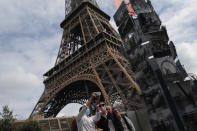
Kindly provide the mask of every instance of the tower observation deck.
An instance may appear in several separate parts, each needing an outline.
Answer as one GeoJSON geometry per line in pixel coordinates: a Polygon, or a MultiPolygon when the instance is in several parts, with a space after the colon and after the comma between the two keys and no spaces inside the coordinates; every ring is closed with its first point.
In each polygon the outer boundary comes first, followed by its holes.
{"type": "Polygon", "coordinates": [[[89,2],[96,6],[97,7],[99,7],[96,1],[97,0],[65,0],[65,16],[66,16],[75,9],[83,2],[89,2]]]}

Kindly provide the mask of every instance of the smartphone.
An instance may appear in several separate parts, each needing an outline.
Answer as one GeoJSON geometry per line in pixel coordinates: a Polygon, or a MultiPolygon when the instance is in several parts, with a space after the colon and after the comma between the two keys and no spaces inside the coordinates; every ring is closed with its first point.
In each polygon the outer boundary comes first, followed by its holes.
{"type": "Polygon", "coordinates": [[[101,94],[101,92],[96,92],[97,96],[100,96],[101,94]]]}

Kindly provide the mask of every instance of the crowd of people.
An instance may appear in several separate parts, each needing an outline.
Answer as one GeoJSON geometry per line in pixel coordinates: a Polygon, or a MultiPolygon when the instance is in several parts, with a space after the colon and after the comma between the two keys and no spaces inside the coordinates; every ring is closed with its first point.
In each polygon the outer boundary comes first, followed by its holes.
{"type": "Polygon", "coordinates": [[[105,104],[105,102],[96,102],[96,110],[94,111],[90,110],[91,102],[92,104],[93,99],[97,97],[98,99],[98,92],[93,92],[85,105],[84,105],[79,109],[79,113],[77,117],[73,122],[72,131],[136,131],[132,122],[126,115],[127,114],[121,114],[118,108],[113,107],[105,104]]]}

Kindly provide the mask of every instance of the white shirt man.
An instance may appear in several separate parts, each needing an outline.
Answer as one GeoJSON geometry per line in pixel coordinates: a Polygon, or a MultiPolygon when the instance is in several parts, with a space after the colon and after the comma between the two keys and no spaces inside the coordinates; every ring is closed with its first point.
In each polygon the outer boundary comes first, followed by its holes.
{"type": "Polygon", "coordinates": [[[95,123],[100,120],[101,114],[101,112],[96,112],[96,114],[92,116],[88,117],[88,116],[90,113],[90,111],[88,107],[90,104],[93,98],[97,96],[96,93],[97,92],[93,92],[91,96],[86,104],[80,108],[80,111],[76,119],[78,131],[94,131],[96,130],[95,123]]]}
{"type": "Polygon", "coordinates": [[[95,124],[99,119],[100,121],[100,114],[101,114],[100,112],[96,112],[96,114],[90,117],[86,116],[89,115],[86,113],[90,111],[87,110],[89,110],[87,106],[85,105],[84,105],[81,110],[77,117],[77,123],[78,131],[95,131],[96,127],[95,128],[95,124]]]}

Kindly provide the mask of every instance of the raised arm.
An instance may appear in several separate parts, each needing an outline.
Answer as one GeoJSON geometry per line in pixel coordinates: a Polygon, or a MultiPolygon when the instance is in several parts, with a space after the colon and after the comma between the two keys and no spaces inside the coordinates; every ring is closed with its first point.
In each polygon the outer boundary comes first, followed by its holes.
{"type": "Polygon", "coordinates": [[[96,95],[96,92],[93,92],[91,95],[91,96],[88,100],[86,104],[83,106],[82,107],[82,108],[79,113],[77,117],[77,121],[80,121],[83,116],[84,114],[85,116],[85,113],[88,108],[89,107],[92,100],[96,95]]]}
{"type": "Polygon", "coordinates": [[[86,106],[88,106],[89,107],[93,99],[93,98],[97,96],[96,92],[93,92],[91,95],[91,96],[88,100],[86,104],[86,106]]]}
{"type": "Polygon", "coordinates": [[[99,95],[97,96],[96,97],[96,103],[94,104],[98,105],[100,101],[100,95],[99,95]]]}

